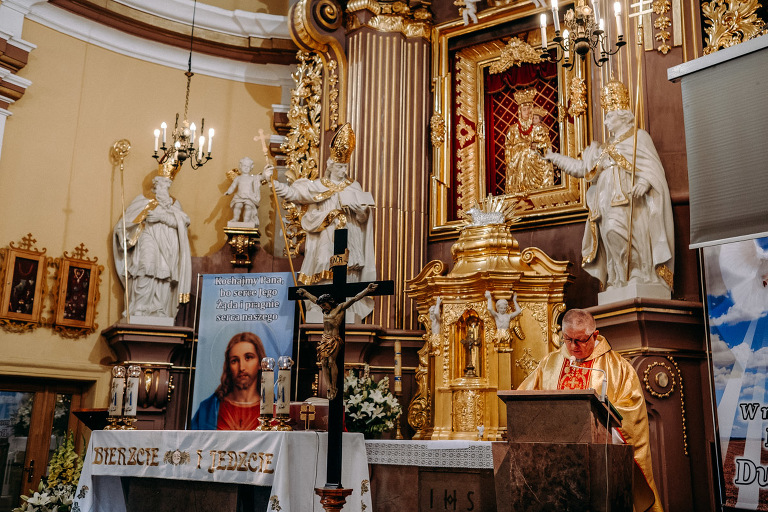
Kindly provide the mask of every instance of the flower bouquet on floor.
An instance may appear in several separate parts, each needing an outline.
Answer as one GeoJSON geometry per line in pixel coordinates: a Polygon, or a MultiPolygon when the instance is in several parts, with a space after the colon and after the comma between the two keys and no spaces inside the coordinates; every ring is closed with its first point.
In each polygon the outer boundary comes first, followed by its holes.
{"type": "Polygon", "coordinates": [[[70,512],[83,465],[83,457],[76,453],[72,431],[51,456],[48,467],[48,477],[42,479],[36,493],[30,490],[30,496],[21,496],[23,502],[20,507],[13,509],[13,512],[70,512]]]}
{"type": "Polygon", "coordinates": [[[383,432],[395,429],[395,424],[402,411],[400,404],[394,395],[390,392],[388,376],[377,382],[369,375],[369,368],[367,364],[360,377],[354,370],[350,370],[345,376],[343,389],[345,405],[345,418],[347,430],[353,432],[361,432],[368,438],[380,436],[383,432]]]}

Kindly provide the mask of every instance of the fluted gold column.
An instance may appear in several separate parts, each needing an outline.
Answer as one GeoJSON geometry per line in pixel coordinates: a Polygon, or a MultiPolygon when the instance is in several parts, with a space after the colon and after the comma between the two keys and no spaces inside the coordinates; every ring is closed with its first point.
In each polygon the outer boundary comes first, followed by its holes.
{"type": "Polygon", "coordinates": [[[393,329],[420,329],[415,308],[404,293],[405,280],[417,275],[425,263],[428,189],[428,169],[427,164],[429,109],[429,69],[430,43],[423,36],[407,36],[402,24],[392,24],[390,30],[365,26],[350,33],[347,40],[348,76],[348,118],[357,134],[357,147],[352,157],[350,172],[374,197],[377,205],[374,222],[378,278],[395,280],[395,296],[377,298],[372,323],[393,329]]]}

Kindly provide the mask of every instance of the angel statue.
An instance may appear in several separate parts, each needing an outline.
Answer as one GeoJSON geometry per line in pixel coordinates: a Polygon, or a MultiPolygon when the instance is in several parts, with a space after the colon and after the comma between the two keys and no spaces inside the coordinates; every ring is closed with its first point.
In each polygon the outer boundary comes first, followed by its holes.
{"type": "Polygon", "coordinates": [[[510,310],[506,299],[500,299],[496,302],[495,309],[492,300],[492,296],[490,291],[486,291],[485,296],[487,299],[487,309],[494,319],[496,326],[496,342],[501,347],[509,347],[511,340],[510,327],[517,337],[522,340],[525,336],[519,323],[518,316],[523,312],[517,301],[517,295],[514,291],[512,298],[514,306],[514,310],[510,310]],[[514,326],[510,325],[514,320],[514,326]]]}

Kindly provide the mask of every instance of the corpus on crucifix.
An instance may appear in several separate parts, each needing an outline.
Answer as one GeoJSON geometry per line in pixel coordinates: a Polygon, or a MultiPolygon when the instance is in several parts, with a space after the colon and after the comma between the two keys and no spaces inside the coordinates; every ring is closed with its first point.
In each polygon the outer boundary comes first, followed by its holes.
{"type": "MultiPolygon", "coordinates": [[[[346,229],[337,229],[334,234],[334,254],[331,258],[332,283],[289,288],[288,298],[292,300],[317,298],[314,300],[322,307],[325,300],[322,296],[329,294],[332,302],[326,303],[324,310],[324,330],[323,339],[318,346],[318,358],[326,364],[325,358],[333,357],[335,369],[344,367],[345,310],[353,303],[366,296],[390,295],[394,293],[394,281],[356,282],[347,282],[347,263],[348,257],[346,229]],[[332,338],[334,343],[325,343],[332,338]],[[327,355],[327,349],[332,349],[327,355]]],[[[315,490],[325,498],[330,493],[340,499],[342,490],[341,480],[342,436],[344,409],[343,393],[337,393],[328,386],[328,399],[329,397],[327,479],[325,488],[315,490]]],[[[329,360],[329,368],[329,377],[331,368],[329,360]]]]}
{"type": "Polygon", "coordinates": [[[473,317],[468,321],[466,337],[461,342],[465,349],[465,353],[466,363],[464,371],[464,377],[476,377],[475,367],[479,366],[478,355],[478,348],[480,344],[479,331],[479,323],[477,319],[473,317]]]}

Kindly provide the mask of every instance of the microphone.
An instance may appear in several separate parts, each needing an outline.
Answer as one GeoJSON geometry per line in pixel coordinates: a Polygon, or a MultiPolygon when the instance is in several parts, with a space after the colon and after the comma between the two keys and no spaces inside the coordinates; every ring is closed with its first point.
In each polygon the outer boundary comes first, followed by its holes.
{"type": "Polygon", "coordinates": [[[602,388],[600,396],[600,401],[607,403],[607,373],[602,369],[579,366],[575,364],[576,360],[575,356],[571,355],[569,358],[570,364],[571,367],[585,370],[590,371],[596,371],[604,373],[604,379],[602,383],[602,388]]]}

